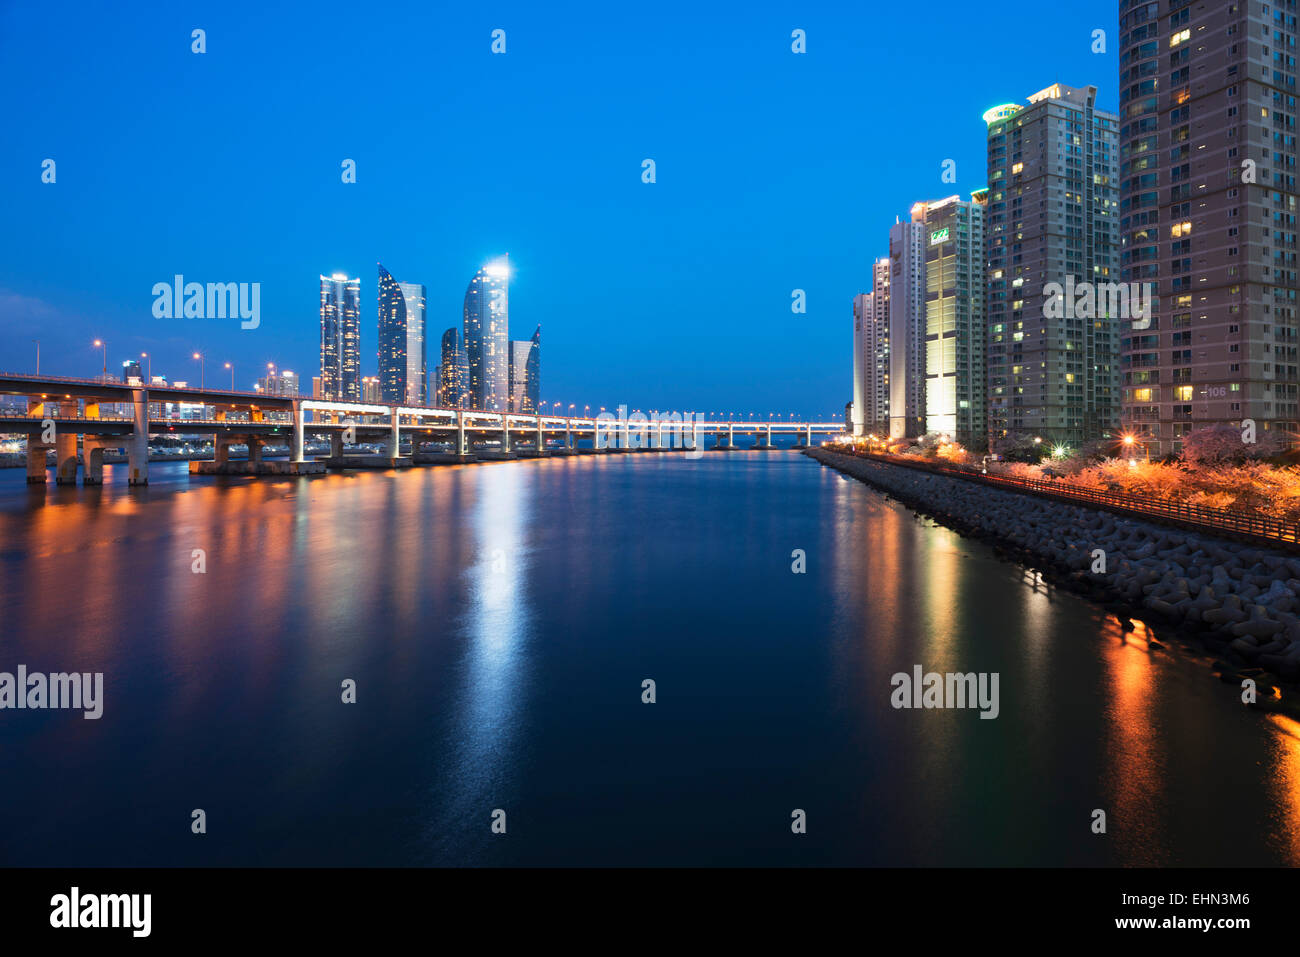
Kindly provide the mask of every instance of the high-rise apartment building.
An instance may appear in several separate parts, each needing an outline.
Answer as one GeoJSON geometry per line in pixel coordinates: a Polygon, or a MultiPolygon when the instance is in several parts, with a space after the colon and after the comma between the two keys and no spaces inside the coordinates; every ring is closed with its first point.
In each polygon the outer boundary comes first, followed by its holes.
{"type": "Polygon", "coordinates": [[[889,302],[890,258],[881,258],[874,262],[872,267],[873,291],[854,298],[854,434],[888,435],[889,429],[889,302]]]}
{"type": "Polygon", "coordinates": [[[990,443],[1017,433],[1072,446],[1112,432],[1120,422],[1118,332],[1123,318],[1106,289],[1119,281],[1118,116],[1096,108],[1096,88],[1055,84],[1028,98],[1028,105],[1009,103],[986,111],[988,185],[986,234],[988,335],[987,356],[988,435],[990,443]]]}
{"type": "Polygon", "coordinates": [[[446,330],[441,339],[439,372],[436,386],[437,392],[435,405],[440,408],[463,409],[468,407],[469,392],[468,388],[469,378],[468,360],[459,328],[453,327],[446,330]]]}
{"type": "Polygon", "coordinates": [[[533,414],[538,410],[540,373],[540,324],[529,341],[511,341],[510,346],[510,354],[511,412],[533,414]]]}
{"type": "Polygon", "coordinates": [[[475,274],[466,291],[463,309],[464,343],[469,369],[469,407],[487,411],[508,412],[510,403],[508,317],[508,260],[503,257],[484,266],[475,274]]]}
{"type": "Polygon", "coordinates": [[[913,220],[924,223],[925,290],[924,367],[925,432],[947,435],[969,449],[983,449],[986,444],[985,384],[985,346],[986,324],[984,251],[985,191],[978,191],[968,202],[954,196],[913,207],[913,220]]]}
{"type": "Polygon", "coordinates": [[[322,397],[327,399],[361,401],[360,366],[360,279],[349,279],[345,274],[335,273],[330,277],[320,276],[320,361],[322,397]]]}
{"type": "Polygon", "coordinates": [[[1276,430],[1294,434],[1298,417],[1297,298],[1297,12],[1295,0],[1196,2],[1192,0],[1121,0],[1119,8],[1122,278],[1157,284],[1152,314],[1146,328],[1121,327],[1122,419],[1153,455],[1178,451],[1188,432],[1210,424],[1254,421],[1257,432],[1276,430]]]}
{"type": "Polygon", "coordinates": [[[378,365],[381,395],[384,402],[424,405],[427,399],[426,313],[426,288],[420,284],[396,281],[380,263],[378,269],[378,365]]]}
{"type": "Polygon", "coordinates": [[[917,204],[922,210],[919,222],[914,208],[912,221],[896,223],[890,230],[889,328],[889,435],[894,438],[917,437],[925,432],[925,355],[923,347],[925,324],[925,230],[923,204],[917,204]]]}
{"type": "Polygon", "coordinates": [[[287,396],[295,396],[299,394],[299,379],[296,373],[288,370],[278,371],[270,370],[267,375],[258,379],[256,385],[256,390],[266,395],[287,396]]]}
{"type": "Polygon", "coordinates": [[[865,318],[869,311],[868,301],[872,298],[870,293],[855,295],[853,302],[854,327],[853,332],[853,397],[849,407],[851,419],[846,430],[851,434],[860,436],[868,433],[865,425],[866,411],[866,394],[868,386],[868,352],[865,340],[866,336],[865,322],[870,321],[865,318]]]}

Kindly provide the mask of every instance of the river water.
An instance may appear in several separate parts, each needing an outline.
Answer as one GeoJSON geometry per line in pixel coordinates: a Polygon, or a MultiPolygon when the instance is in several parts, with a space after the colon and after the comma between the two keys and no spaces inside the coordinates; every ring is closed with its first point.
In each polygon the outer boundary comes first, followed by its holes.
{"type": "Polygon", "coordinates": [[[0,672],[103,672],[105,702],[99,721],[73,711],[0,710],[0,865],[498,865],[503,864],[1244,865],[1300,863],[1300,732],[1294,722],[1250,710],[1197,659],[1155,648],[1082,599],[1035,582],[1032,575],[864,486],[793,452],[587,457],[285,479],[190,479],[184,463],[152,465],[148,489],[127,489],[123,465],[107,467],[104,488],[27,488],[22,469],[0,470],[0,672]],[[925,671],[998,673],[999,717],[986,721],[977,710],[892,708],[892,674],[925,671]],[[206,834],[191,833],[192,810],[206,812],[206,834]],[[807,833],[791,833],[794,810],[804,811],[807,833]],[[1106,834],[1093,833],[1094,810],[1106,812],[1106,834]],[[642,703],[644,679],[655,681],[655,703],[642,703]],[[356,682],[356,703],[340,700],[347,679],[356,682]],[[504,811],[505,834],[493,833],[494,811],[504,811]]]}

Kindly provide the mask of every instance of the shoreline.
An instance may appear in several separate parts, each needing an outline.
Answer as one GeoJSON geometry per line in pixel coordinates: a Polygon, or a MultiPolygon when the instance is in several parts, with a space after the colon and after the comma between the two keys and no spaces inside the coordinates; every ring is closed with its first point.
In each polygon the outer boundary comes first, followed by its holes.
{"type": "Polygon", "coordinates": [[[1246,705],[1300,719],[1300,556],[1081,506],[1070,505],[823,449],[809,449],[804,453],[818,463],[871,486],[938,523],[991,546],[999,557],[1038,572],[1045,581],[1084,597],[1116,617],[1126,632],[1133,630],[1133,618],[1148,627],[1151,649],[1166,648],[1172,639],[1208,660],[1212,675],[1241,694],[1244,679],[1256,682],[1256,701],[1246,705]],[[1106,571],[1092,571],[1101,561],[1106,571]]]}

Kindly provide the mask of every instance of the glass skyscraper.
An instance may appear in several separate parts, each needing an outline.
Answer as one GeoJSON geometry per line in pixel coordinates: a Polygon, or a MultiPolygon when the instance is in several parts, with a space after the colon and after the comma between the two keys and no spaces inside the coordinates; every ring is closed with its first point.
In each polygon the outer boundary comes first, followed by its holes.
{"type": "Polygon", "coordinates": [[[469,367],[469,407],[487,411],[508,411],[510,402],[508,319],[508,259],[503,257],[482,267],[472,279],[465,294],[463,312],[464,343],[469,367]]]}
{"type": "Polygon", "coordinates": [[[467,359],[459,328],[453,327],[446,330],[441,337],[440,362],[438,369],[435,404],[439,408],[463,409],[467,407],[469,371],[467,359]]]}
{"type": "Polygon", "coordinates": [[[427,363],[425,339],[426,309],[426,291],[424,285],[396,281],[380,263],[378,269],[378,362],[381,400],[388,403],[425,404],[427,395],[427,363]]]}
{"type": "Polygon", "coordinates": [[[345,274],[337,273],[330,277],[320,276],[320,327],[321,335],[320,358],[322,399],[361,401],[360,366],[360,279],[349,279],[345,274]]]}
{"type": "Polygon", "coordinates": [[[540,324],[530,340],[511,341],[510,346],[510,354],[511,412],[532,414],[538,412],[540,384],[540,324]]]}

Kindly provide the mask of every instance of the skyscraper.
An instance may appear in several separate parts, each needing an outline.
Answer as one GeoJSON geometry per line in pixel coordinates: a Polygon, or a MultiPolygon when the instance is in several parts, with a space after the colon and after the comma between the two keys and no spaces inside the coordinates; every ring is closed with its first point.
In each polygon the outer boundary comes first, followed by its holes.
{"type": "Polygon", "coordinates": [[[986,447],[985,386],[985,338],[986,334],[984,236],[985,193],[977,192],[969,202],[953,196],[914,208],[913,216],[922,215],[925,226],[925,328],[924,332],[925,432],[949,435],[966,448],[979,449],[986,447]]]}
{"type": "Polygon", "coordinates": [[[1296,5],[1294,1],[1196,4],[1175,0],[1134,3],[1120,3],[1120,202],[1123,280],[1157,284],[1149,326],[1121,325],[1122,424],[1137,433],[1152,456],[1179,451],[1188,432],[1210,424],[1254,422],[1256,430],[1296,431],[1298,417],[1297,262],[1296,5]]]}
{"type": "Polygon", "coordinates": [[[380,263],[378,269],[378,362],[381,398],[384,402],[424,405],[427,398],[426,316],[426,291],[424,285],[396,281],[380,263]]]}
{"type": "Polygon", "coordinates": [[[924,203],[914,205],[912,221],[896,223],[890,230],[889,333],[889,435],[894,438],[915,437],[924,433],[925,395],[925,356],[923,345],[925,330],[925,244],[924,203]]]}
{"type": "Polygon", "coordinates": [[[360,372],[360,279],[349,279],[345,274],[335,273],[332,277],[320,276],[320,320],[321,338],[320,361],[323,399],[361,401],[360,372]]]}
{"type": "Polygon", "coordinates": [[[1096,87],[1072,88],[1057,83],[1029,97],[1028,107],[1010,102],[987,111],[988,210],[986,236],[988,332],[988,429],[990,442],[1020,432],[1055,442],[1076,444],[1102,435],[1119,423],[1117,334],[1120,322],[1103,295],[1096,298],[1097,308],[1077,310],[1054,293],[1086,283],[1093,288],[1118,281],[1118,118],[1095,107],[1096,87]]]}
{"type": "Polygon", "coordinates": [[[540,345],[540,324],[529,341],[511,341],[510,352],[511,411],[531,414],[537,412],[539,399],[540,345]]]}
{"type": "Polygon", "coordinates": [[[508,411],[510,401],[508,319],[508,260],[503,257],[480,268],[468,285],[463,306],[464,343],[469,369],[469,407],[489,411],[508,411]]]}
{"type": "Polygon", "coordinates": [[[460,331],[456,326],[446,330],[442,336],[441,341],[439,372],[435,405],[441,408],[463,409],[468,407],[468,384],[469,380],[468,361],[463,345],[460,331]]]}
{"type": "Polygon", "coordinates": [[[852,416],[850,426],[847,431],[854,435],[866,435],[865,415],[868,366],[865,339],[864,317],[870,312],[866,302],[871,298],[871,294],[859,294],[854,297],[853,305],[854,323],[853,350],[853,398],[849,406],[852,416]]]}
{"type": "Polygon", "coordinates": [[[270,370],[267,375],[258,379],[255,390],[267,395],[286,396],[296,396],[299,392],[299,380],[297,374],[289,370],[279,371],[270,370]]]}
{"type": "Polygon", "coordinates": [[[854,300],[854,434],[889,434],[889,297],[890,260],[882,257],[872,264],[873,292],[857,295],[854,300]]]}

